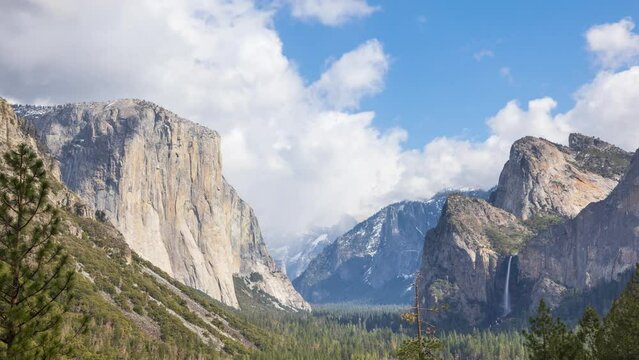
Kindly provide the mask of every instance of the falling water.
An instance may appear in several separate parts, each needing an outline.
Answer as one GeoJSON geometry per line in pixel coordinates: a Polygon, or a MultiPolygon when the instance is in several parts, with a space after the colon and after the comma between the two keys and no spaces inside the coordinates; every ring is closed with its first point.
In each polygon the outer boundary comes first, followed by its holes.
{"type": "Polygon", "coordinates": [[[507,316],[511,311],[510,297],[509,290],[509,283],[511,266],[512,256],[509,256],[507,271],[505,287],[503,303],[503,307],[504,311],[503,316],[507,316]]]}

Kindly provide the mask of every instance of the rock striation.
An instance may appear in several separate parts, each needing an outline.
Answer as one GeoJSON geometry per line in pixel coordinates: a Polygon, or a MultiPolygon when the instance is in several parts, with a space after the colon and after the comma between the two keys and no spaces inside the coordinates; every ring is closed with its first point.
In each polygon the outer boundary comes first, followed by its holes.
{"type": "Polygon", "coordinates": [[[589,204],[604,199],[616,185],[630,161],[632,154],[598,139],[578,134],[570,134],[568,148],[540,138],[526,137],[515,142],[511,149],[510,156],[500,176],[499,183],[491,198],[491,203],[496,206],[512,213],[522,219],[528,219],[537,215],[553,215],[563,217],[573,217],[589,204]]]}
{"type": "Polygon", "coordinates": [[[437,321],[451,327],[456,326],[462,327],[481,324],[488,320],[492,300],[499,297],[495,289],[494,280],[505,259],[504,254],[515,253],[522,244],[534,234],[515,216],[491,205],[482,199],[461,195],[455,195],[448,197],[437,226],[426,234],[419,278],[420,292],[426,308],[434,308],[445,304],[449,309],[430,315],[437,321]]]}
{"type": "Polygon", "coordinates": [[[585,293],[599,285],[619,280],[624,273],[632,269],[639,260],[639,151],[619,184],[605,200],[589,205],[573,219],[553,227],[534,238],[525,246],[520,255],[520,272],[522,279],[530,281],[533,285],[531,292],[531,308],[535,306],[542,297],[554,308],[569,295],[576,293],[585,293]]]}
{"type": "Polygon", "coordinates": [[[51,107],[16,106],[15,111],[36,128],[39,140],[59,162],[62,181],[89,204],[91,213],[99,210],[121,231],[130,247],[140,255],[176,279],[234,307],[238,306],[233,277],[237,275],[258,279],[254,285],[275,298],[285,307],[308,310],[309,306],[294,289],[284,274],[279,271],[266,249],[255,214],[223,177],[220,150],[220,137],[216,132],[179,117],[171,112],[149,102],[138,100],[119,100],[113,102],[73,104],[51,107]]]}

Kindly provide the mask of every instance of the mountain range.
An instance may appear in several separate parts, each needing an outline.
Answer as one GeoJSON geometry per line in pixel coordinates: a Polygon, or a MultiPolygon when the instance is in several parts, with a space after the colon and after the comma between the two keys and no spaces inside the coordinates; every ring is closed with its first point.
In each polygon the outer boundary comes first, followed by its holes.
{"type": "Polygon", "coordinates": [[[315,229],[297,237],[296,245],[274,249],[277,258],[284,263],[284,272],[266,248],[255,213],[222,175],[219,134],[147,101],[129,99],[116,101],[47,106],[10,105],[0,99],[0,150],[5,151],[21,142],[29,144],[43,158],[56,189],[52,202],[63,211],[66,228],[62,242],[74,258],[85,290],[81,301],[97,304],[91,315],[103,322],[127,331],[145,348],[187,357],[209,346],[232,355],[242,354],[259,344],[258,329],[235,318],[229,311],[259,302],[270,308],[294,312],[311,310],[309,303],[407,304],[414,300],[416,289],[423,307],[443,309],[430,315],[433,322],[444,328],[465,329],[518,321],[528,316],[541,298],[553,309],[570,319],[589,303],[605,313],[639,259],[639,157],[602,140],[572,133],[566,146],[529,136],[515,142],[495,188],[490,191],[446,191],[426,200],[408,200],[390,204],[360,223],[347,219],[333,227],[315,229]],[[165,342],[166,338],[185,339],[191,346],[185,350],[165,342]]]}
{"type": "MultiPolygon", "coordinates": [[[[451,192],[443,192],[426,201],[404,201],[392,204],[382,209],[367,219],[355,225],[352,229],[340,236],[313,259],[303,273],[293,281],[294,286],[309,302],[316,303],[349,302],[377,304],[396,304],[407,303],[413,297],[412,286],[415,274],[419,266],[426,232],[437,224],[443,205],[451,192]]],[[[488,197],[488,193],[481,191],[465,191],[470,196],[488,197]]]]}

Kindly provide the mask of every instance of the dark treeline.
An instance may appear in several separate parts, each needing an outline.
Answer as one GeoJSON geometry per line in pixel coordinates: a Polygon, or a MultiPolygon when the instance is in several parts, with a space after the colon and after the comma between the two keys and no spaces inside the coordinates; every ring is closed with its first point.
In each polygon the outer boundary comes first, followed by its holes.
{"type": "Polygon", "coordinates": [[[553,317],[550,310],[542,299],[539,305],[537,315],[530,319],[530,329],[524,332],[526,346],[532,360],[560,360],[577,359],[592,360],[639,359],[639,266],[638,264],[635,273],[620,297],[614,302],[610,311],[602,321],[594,307],[590,306],[584,312],[577,326],[572,330],[558,317],[553,317]]]}

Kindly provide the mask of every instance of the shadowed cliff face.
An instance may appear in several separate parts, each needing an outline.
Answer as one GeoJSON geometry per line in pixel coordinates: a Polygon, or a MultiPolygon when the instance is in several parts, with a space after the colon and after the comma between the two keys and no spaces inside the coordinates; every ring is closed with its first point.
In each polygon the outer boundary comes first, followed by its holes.
{"type": "Polygon", "coordinates": [[[598,139],[571,133],[568,147],[555,144],[540,138],[526,137],[514,143],[511,149],[510,157],[500,176],[499,184],[491,198],[491,203],[496,206],[512,213],[522,219],[528,219],[540,214],[573,217],[590,203],[604,199],[616,185],[633,155],[598,139]]]}
{"type": "Polygon", "coordinates": [[[247,276],[259,272],[255,286],[273,296],[285,306],[308,310],[307,305],[276,266],[268,254],[253,210],[242,200],[222,176],[219,135],[215,132],[184,119],[152,103],[136,100],[121,100],[110,103],[89,103],[42,108],[16,107],[16,111],[36,127],[40,140],[59,161],[62,181],[93,207],[92,211],[102,210],[123,234],[133,250],[177,279],[231,306],[238,306],[233,281],[234,274],[247,276]]]}
{"type": "Polygon", "coordinates": [[[589,205],[573,219],[556,226],[541,234],[527,244],[520,254],[520,270],[522,278],[529,279],[534,285],[532,291],[531,308],[542,298],[546,299],[552,307],[557,306],[570,293],[576,291],[583,292],[607,282],[616,281],[639,261],[639,151],[634,157],[631,165],[615,190],[605,200],[589,205]]]}

